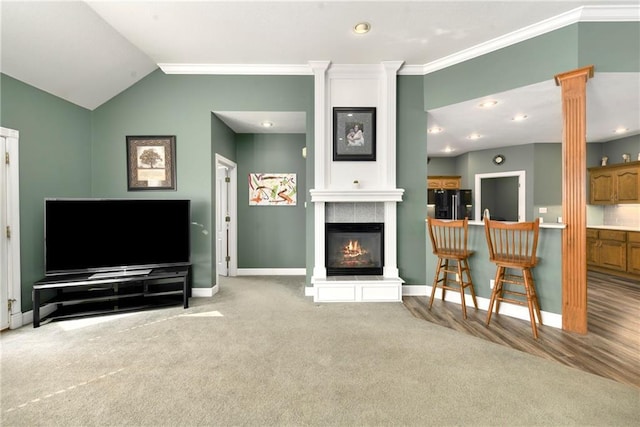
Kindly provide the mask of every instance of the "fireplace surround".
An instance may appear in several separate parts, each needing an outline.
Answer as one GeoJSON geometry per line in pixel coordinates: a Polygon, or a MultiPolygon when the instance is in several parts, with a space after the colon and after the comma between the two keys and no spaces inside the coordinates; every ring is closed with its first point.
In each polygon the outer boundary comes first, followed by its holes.
{"type": "Polygon", "coordinates": [[[384,264],[384,223],[356,223],[326,223],[325,240],[325,263],[328,276],[382,275],[384,264]]]}

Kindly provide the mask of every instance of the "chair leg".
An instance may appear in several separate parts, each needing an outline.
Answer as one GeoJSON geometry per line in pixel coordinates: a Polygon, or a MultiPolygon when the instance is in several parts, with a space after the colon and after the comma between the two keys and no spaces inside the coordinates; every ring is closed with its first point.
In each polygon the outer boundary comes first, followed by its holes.
{"type": "Polygon", "coordinates": [[[466,305],[465,296],[465,291],[464,293],[465,288],[464,281],[462,273],[462,260],[458,260],[457,265],[457,274],[459,289],[460,290],[461,302],[463,317],[465,319],[467,319],[466,305]]]}
{"type": "MultiPolygon", "coordinates": [[[[498,295],[499,290],[501,286],[502,275],[504,274],[504,267],[498,266],[497,265],[497,269],[494,281],[494,287],[492,292],[488,309],[488,313],[486,322],[487,326],[489,325],[493,311],[493,307],[496,302],[498,295]]],[[[498,306],[496,304],[496,311],[498,310],[498,306]]]]}
{"type": "Polygon", "coordinates": [[[531,324],[534,339],[538,339],[538,334],[536,322],[536,314],[541,322],[540,313],[534,288],[530,271],[528,269],[524,269],[523,272],[524,283],[531,324]]]}
{"type": "Polygon", "coordinates": [[[531,270],[527,269],[528,281],[529,279],[531,293],[533,302],[534,302],[534,306],[537,316],[539,325],[543,325],[541,315],[539,300],[537,294],[535,283],[534,279],[533,278],[531,270]]]}
{"type": "Polygon", "coordinates": [[[444,267],[442,287],[442,292],[441,297],[442,301],[445,301],[445,297],[446,291],[445,287],[447,286],[448,277],[449,263],[449,259],[444,259],[444,267]]]}
{"type": "Polygon", "coordinates": [[[440,274],[442,267],[443,262],[444,260],[440,258],[438,258],[437,267],[432,287],[431,297],[430,298],[429,309],[431,309],[435,295],[436,289],[440,280],[440,274]]]}
{"type": "Polygon", "coordinates": [[[478,309],[478,306],[476,296],[472,279],[470,274],[470,270],[468,262],[468,260],[464,259],[463,261],[462,259],[463,265],[463,269],[466,273],[468,281],[467,282],[467,286],[470,287],[470,291],[475,308],[478,309]]]}

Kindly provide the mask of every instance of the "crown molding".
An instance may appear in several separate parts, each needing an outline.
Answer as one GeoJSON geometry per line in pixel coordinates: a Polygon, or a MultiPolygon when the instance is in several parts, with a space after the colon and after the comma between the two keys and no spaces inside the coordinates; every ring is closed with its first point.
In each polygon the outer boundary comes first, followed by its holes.
{"type": "Polygon", "coordinates": [[[165,74],[197,74],[204,75],[208,74],[225,75],[313,75],[312,68],[307,64],[183,64],[159,63],[158,65],[165,74]]]}
{"type": "MultiPolygon", "coordinates": [[[[432,62],[421,65],[402,65],[397,73],[399,75],[425,75],[492,52],[579,22],[635,22],[640,21],[640,5],[601,5],[599,6],[583,6],[520,29],[432,62]]],[[[164,63],[157,64],[165,74],[187,74],[246,75],[313,75],[312,67],[316,61],[310,61],[306,64],[186,64],[164,63]]],[[[367,70],[367,66],[339,64],[331,64],[331,70],[340,74],[348,74],[359,71],[367,70]]],[[[378,65],[370,64],[368,70],[372,71],[371,65],[378,65]]]]}
{"type": "MultiPolygon", "coordinates": [[[[498,50],[556,30],[580,22],[631,22],[640,20],[640,6],[631,5],[627,6],[583,6],[512,32],[424,65],[422,69],[422,74],[428,74],[498,50]]],[[[401,69],[400,74],[404,74],[401,69]]]]}

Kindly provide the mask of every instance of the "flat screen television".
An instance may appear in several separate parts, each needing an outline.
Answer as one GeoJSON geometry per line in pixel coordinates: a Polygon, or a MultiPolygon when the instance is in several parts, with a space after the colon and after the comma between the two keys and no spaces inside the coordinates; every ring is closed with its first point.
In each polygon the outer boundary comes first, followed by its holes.
{"type": "Polygon", "coordinates": [[[190,200],[126,199],[62,199],[46,198],[44,210],[45,252],[45,276],[92,272],[100,272],[106,276],[112,272],[116,275],[126,272],[136,273],[152,268],[186,265],[190,262],[190,200]]]}

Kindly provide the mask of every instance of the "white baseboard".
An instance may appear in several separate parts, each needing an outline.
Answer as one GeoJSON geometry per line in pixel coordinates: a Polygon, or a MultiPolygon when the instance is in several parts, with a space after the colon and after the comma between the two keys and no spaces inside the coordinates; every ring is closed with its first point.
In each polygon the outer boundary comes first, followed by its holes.
{"type": "MultiPolygon", "coordinates": [[[[502,302],[500,305],[500,310],[499,314],[524,320],[530,321],[528,307],[502,302]]],[[[427,285],[408,285],[402,287],[402,296],[423,296],[430,297],[432,287],[427,285]]],[[[541,310],[542,322],[545,326],[549,326],[562,329],[562,314],[547,312],[541,310]]],[[[446,293],[445,301],[461,304],[461,299],[459,293],[450,291],[446,293]]],[[[489,306],[490,298],[477,297],[478,308],[487,312],[489,306]]],[[[466,307],[473,307],[473,302],[468,292],[465,296],[466,307]]],[[[441,299],[442,290],[437,288],[435,298],[441,299]]]]}
{"type": "Polygon", "coordinates": [[[238,276],[260,276],[299,275],[303,276],[306,275],[306,268],[275,268],[277,269],[269,268],[258,268],[254,269],[250,268],[238,268],[237,273],[238,276]]]}
{"type": "Polygon", "coordinates": [[[210,288],[192,288],[191,291],[191,296],[195,298],[204,298],[211,297],[218,293],[219,289],[219,285],[217,284],[210,288]]]}

